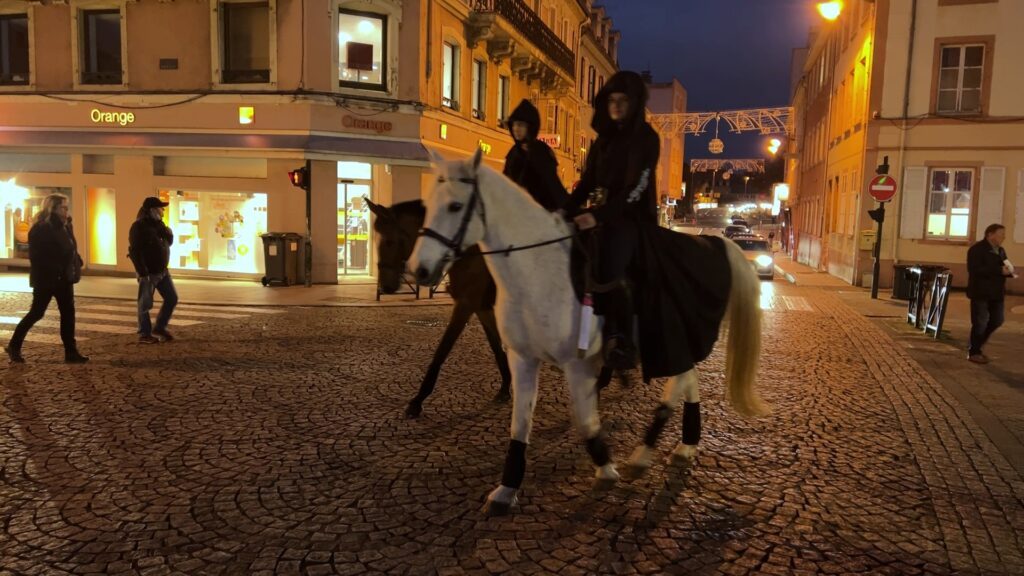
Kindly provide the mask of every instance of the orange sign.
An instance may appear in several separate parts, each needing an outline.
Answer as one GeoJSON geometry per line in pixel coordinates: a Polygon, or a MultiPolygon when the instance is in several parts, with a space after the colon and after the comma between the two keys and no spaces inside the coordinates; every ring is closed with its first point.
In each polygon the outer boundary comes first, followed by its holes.
{"type": "Polygon", "coordinates": [[[388,121],[375,120],[364,118],[360,118],[348,115],[344,115],[342,122],[343,126],[347,128],[352,128],[366,130],[372,130],[378,133],[390,132],[393,128],[393,124],[388,121]]]}

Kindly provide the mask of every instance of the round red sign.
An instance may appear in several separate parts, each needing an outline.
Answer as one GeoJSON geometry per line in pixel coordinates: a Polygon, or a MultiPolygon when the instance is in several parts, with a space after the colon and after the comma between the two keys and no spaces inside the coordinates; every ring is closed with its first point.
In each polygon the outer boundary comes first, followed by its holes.
{"type": "Polygon", "coordinates": [[[869,193],[877,202],[887,202],[893,199],[896,193],[897,187],[897,181],[889,175],[879,175],[871,180],[869,187],[869,193]]]}

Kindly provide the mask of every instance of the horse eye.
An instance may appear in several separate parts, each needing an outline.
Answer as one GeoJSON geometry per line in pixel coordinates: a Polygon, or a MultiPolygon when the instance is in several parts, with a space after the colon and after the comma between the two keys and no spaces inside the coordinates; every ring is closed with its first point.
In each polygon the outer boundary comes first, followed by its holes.
{"type": "Polygon", "coordinates": [[[463,208],[463,204],[459,202],[453,202],[449,204],[449,212],[456,213],[456,212],[460,212],[463,208]]]}

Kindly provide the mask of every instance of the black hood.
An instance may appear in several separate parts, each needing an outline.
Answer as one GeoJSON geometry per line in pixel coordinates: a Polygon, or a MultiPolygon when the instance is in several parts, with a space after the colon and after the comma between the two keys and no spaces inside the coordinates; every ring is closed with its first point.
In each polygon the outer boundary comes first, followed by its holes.
{"type": "Polygon", "coordinates": [[[507,126],[511,135],[512,131],[512,123],[515,121],[525,122],[529,127],[528,136],[530,140],[536,139],[539,133],[540,127],[540,114],[536,107],[527,99],[523,99],[507,119],[507,126]]]}
{"type": "Polygon", "coordinates": [[[594,101],[594,115],[591,123],[594,130],[600,135],[612,135],[617,129],[616,123],[611,120],[608,113],[608,100],[611,93],[624,93],[628,96],[630,104],[629,116],[623,124],[625,132],[632,132],[645,122],[645,111],[648,98],[648,90],[641,76],[635,72],[627,71],[620,71],[611,77],[597,95],[594,101]]]}

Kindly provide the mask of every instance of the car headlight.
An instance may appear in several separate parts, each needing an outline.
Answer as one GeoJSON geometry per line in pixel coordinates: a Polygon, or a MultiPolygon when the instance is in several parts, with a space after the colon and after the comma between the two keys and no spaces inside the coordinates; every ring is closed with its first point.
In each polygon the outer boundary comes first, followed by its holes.
{"type": "Polygon", "coordinates": [[[773,258],[770,256],[761,254],[755,258],[755,262],[758,266],[763,268],[771,266],[773,263],[773,258]]]}

